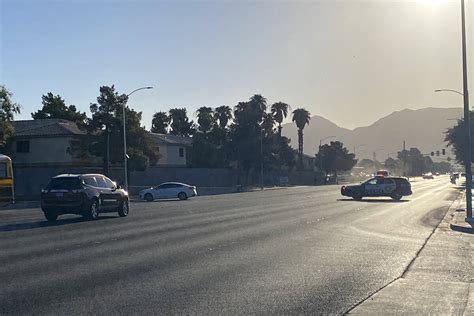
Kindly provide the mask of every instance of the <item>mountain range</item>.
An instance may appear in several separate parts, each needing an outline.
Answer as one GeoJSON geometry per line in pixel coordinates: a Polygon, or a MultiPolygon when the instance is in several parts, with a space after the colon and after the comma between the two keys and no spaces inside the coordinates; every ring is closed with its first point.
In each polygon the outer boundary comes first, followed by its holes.
{"type": "MultiPolygon", "coordinates": [[[[403,150],[403,141],[405,141],[407,149],[415,147],[425,154],[446,149],[447,156],[433,157],[434,162],[444,160],[448,156],[455,158],[444,140],[446,130],[456,124],[456,120],[462,117],[463,112],[462,108],[434,108],[430,107],[415,110],[409,109],[394,112],[378,120],[369,126],[348,129],[339,126],[327,119],[317,115],[312,117],[309,124],[304,128],[304,154],[314,156],[317,151],[321,140],[329,136],[335,136],[324,141],[323,144],[336,140],[341,141],[350,152],[354,152],[354,147],[358,159],[368,158],[373,159],[375,153],[376,159],[383,162],[388,156],[395,158],[398,151],[403,150]]],[[[290,138],[292,147],[297,149],[297,129],[294,123],[283,124],[282,134],[290,138]]]]}

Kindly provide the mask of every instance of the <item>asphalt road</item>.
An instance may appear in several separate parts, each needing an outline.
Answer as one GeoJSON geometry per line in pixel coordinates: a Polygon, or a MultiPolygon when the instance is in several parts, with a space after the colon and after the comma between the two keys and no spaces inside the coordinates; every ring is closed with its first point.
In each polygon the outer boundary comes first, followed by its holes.
{"type": "Polygon", "coordinates": [[[106,214],[97,221],[86,221],[74,216],[63,216],[56,225],[45,223],[40,209],[0,210],[0,313],[55,314],[99,313],[104,314],[195,314],[342,313],[401,275],[413,259],[458,194],[446,176],[432,180],[421,180],[412,183],[414,194],[400,202],[393,202],[389,199],[367,199],[360,202],[340,197],[339,186],[303,187],[195,198],[187,201],[168,201],[132,204],[131,214],[126,218],[106,214]]]}

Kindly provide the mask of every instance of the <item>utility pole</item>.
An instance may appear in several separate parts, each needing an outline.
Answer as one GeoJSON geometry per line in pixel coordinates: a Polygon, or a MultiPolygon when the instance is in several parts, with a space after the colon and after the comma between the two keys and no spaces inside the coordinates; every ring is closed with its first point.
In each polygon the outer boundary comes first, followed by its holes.
{"type": "Polygon", "coordinates": [[[467,144],[468,144],[465,156],[466,189],[466,216],[465,221],[470,223],[474,223],[474,219],[472,216],[472,184],[471,155],[471,146],[470,123],[470,113],[469,106],[468,85],[467,62],[467,55],[465,23],[465,9],[464,0],[461,0],[461,9],[462,43],[462,53],[463,75],[463,88],[464,110],[464,122],[466,127],[465,134],[466,132],[467,144]]]}
{"type": "Polygon", "coordinates": [[[404,139],[403,141],[403,156],[402,154],[403,160],[403,174],[406,178],[407,175],[406,166],[406,143],[404,139]]]}
{"type": "Polygon", "coordinates": [[[376,151],[374,151],[373,154],[373,161],[374,171],[374,175],[375,175],[377,170],[376,165],[376,151]]]}

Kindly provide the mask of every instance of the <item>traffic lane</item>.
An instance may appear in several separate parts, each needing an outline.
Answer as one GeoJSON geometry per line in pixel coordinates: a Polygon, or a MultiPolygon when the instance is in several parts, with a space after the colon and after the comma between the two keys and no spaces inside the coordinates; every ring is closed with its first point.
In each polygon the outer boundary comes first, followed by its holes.
{"type": "MultiPolygon", "coordinates": [[[[312,211],[327,213],[334,215],[340,208],[329,207],[337,201],[345,198],[339,195],[339,186],[329,186],[325,187],[304,187],[258,192],[196,198],[188,201],[140,203],[134,203],[132,209],[131,216],[125,220],[96,224],[84,220],[80,217],[72,215],[68,216],[62,216],[57,223],[49,223],[45,221],[41,211],[37,209],[21,211],[13,210],[7,220],[2,218],[0,232],[26,230],[21,236],[14,234],[8,234],[4,236],[3,248],[12,244],[7,241],[12,236],[13,247],[17,247],[19,242],[23,241],[28,244],[33,238],[35,241],[50,240],[48,235],[39,235],[28,230],[40,228],[49,228],[48,231],[61,233],[66,239],[75,234],[75,230],[70,230],[70,225],[74,224],[86,229],[85,233],[94,231],[98,226],[103,227],[100,233],[106,233],[118,230],[124,230],[135,225],[135,221],[145,221],[150,223],[146,226],[156,228],[156,219],[161,224],[169,224],[185,228],[186,221],[191,221],[195,225],[203,225],[210,222],[223,221],[241,218],[249,218],[282,212],[293,207],[298,207],[297,203],[301,204],[303,208],[314,207],[312,211]],[[267,207],[261,209],[262,205],[267,207]]],[[[367,199],[359,203],[390,203],[391,199],[367,199]]],[[[115,214],[111,213],[101,216],[101,220],[114,218],[115,214]]],[[[357,210],[361,209],[361,205],[350,204],[357,210]]],[[[421,191],[414,186],[415,195],[421,191]]],[[[427,182],[423,185],[429,185],[433,182],[427,182]]],[[[421,187],[420,182],[416,186],[421,187]]],[[[346,199],[352,203],[352,199],[346,199]]],[[[98,237],[96,232],[94,238],[98,237]]],[[[0,216],[4,214],[0,212],[0,216]]]]}
{"type": "MultiPolygon", "coordinates": [[[[290,217],[284,217],[279,218],[271,212],[263,216],[264,220],[259,223],[252,222],[255,218],[249,218],[250,222],[235,223],[235,227],[229,227],[228,223],[221,227],[227,221],[217,221],[214,226],[236,230],[231,234],[225,234],[225,230],[214,231],[216,227],[208,227],[203,230],[211,234],[199,235],[192,235],[193,228],[183,227],[190,235],[185,234],[173,241],[169,230],[164,234],[159,229],[154,233],[136,238],[135,242],[127,242],[128,238],[114,241],[120,244],[116,249],[110,249],[113,237],[103,245],[99,243],[89,247],[90,241],[84,243],[85,249],[78,251],[69,258],[64,258],[65,254],[70,253],[67,249],[59,249],[59,258],[53,259],[59,266],[59,271],[46,273],[45,279],[38,279],[36,285],[30,283],[29,288],[35,293],[38,286],[43,286],[43,293],[56,293],[62,288],[56,283],[72,282],[76,285],[83,284],[78,290],[80,294],[75,300],[90,299],[89,295],[83,295],[90,287],[94,288],[99,285],[94,282],[100,280],[100,284],[106,292],[112,287],[111,296],[105,301],[118,307],[117,312],[123,308],[130,310],[156,309],[158,304],[164,311],[176,309],[183,311],[199,310],[205,311],[233,310],[237,312],[245,310],[241,301],[248,301],[251,297],[232,292],[233,287],[227,290],[221,283],[226,280],[232,280],[229,284],[243,284],[235,281],[243,279],[252,282],[256,279],[262,288],[253,289],[263,293],[255,296],[257,300],[246,309],[260,311],[278,310],[305,307],[301,310],[337,310],[328,303],[332,301],[328,298],[322,300],[328,309],[323,306],[306,303],[302,303],[302,299],[315,291],[320,299],[324,297],[324,293],[332,293],[333,287],[323,287],[323,290],[317,290],[319,284],[327,284],[329,280],[314,283],[317,278],[306,280],[306,275],[311,276],[313,271],[307,268],[302,269],[303,274],[295,271],[288,271],[288,268],[301,266],[301,262],[309,263],[313,259],[312,252],[301,251],[306,241],[312,243],[316,239],[321,247],[313,250],[324,253],[322,262],[315,261],[313,266],[318,266],[323,271],[322,276],[327,276],[327,265],[331,260],[331,252],[335,263],[339,263],[336,275],[347,285],[352,278],[347,276],[356,273],[353,269],[342,269],[341,261],[337,254],[345,250],[344,248],[334,251],[333,246],[329,247],[329,254],[326,249],[334,237],[327,239],[331,234],[315,235],[315,231],[304,227],[317,226],[318,222],[328,220],[323,218],[314,218],[311,214],[327,207],[311,208],[312,212],[306,213],[300,212],[307,207],[295,204],[297,213],[293,209],[290,217]],[[114,262],[121,262],[119,270],[111,264],[107,265],[93,264],[91,268],[94,278],[88,278],[89,273],[67,275],[71,267],[97,261],[101,259],[100,253],[107,250],[111,251],[102,255],[114,262]],[[121,288],[116,286],[116,282],[125,282],[126,291],[139,290],[138,304],[132,304],[128,301],[123,306],[114,300],[115,295],[121,292],[121,288]],[[220,287],[204,285],[205,292],[209,295],[202,297],[203,293],[196,284],[207,284],[206,281],[213,280],[212,284],[219,283],[220,287]],[[168,294],[158,298],[153,299],[149,297],[158,290],[168,294]],[[275,283],[286,284],[280,291],[271,286],[275,283]],[[153,237],[159,237],[160,241],[169,240],[154,248],[156,241],[153,237]],[[198,304],[202,299],[209,304],[208,310],[198,304]],[[259,244],[266,245],[258,251],[248,251],[259,244]],[[88,260],[76,262],[84,255],[92,255],[88,260]],[[173,289],[169,284],[181,284],[180,289],[173,289]],[[222,305],[224,301],[232,301],[231,305],[226,307],[222,305]],[[171,262],[170,271],[166,272],[166,262],[171,262]],[[165,270],[159,272],[159,268],[152,264],[158,262],[162,263],[157,265],[165,270]],[[154,272],[160,274],[159,278],[148,275],[154,272]],[[285,282],[283,271],[291,278],[285,282]],[[191,293],[193,297],[198,297],[197,301],[189,300],[191,293]],[[232,293],[232,299],[221,293],[232,293]],[[309,258],[300,258],[302,253],[306,254],[309,258]],[[127,277],[132,272],[131,280],[125,281],[127,277]],[[295,297],[290,293],[298,293],[300,298],[295,297]],[[289,258],[295,261],[288,266],[289,258]],[[96,257],[93,256],[92,249],[97,252],[96,257]],[[151,301],[140,299],[147,296],[151,301]],[[61,270],[63,264],[69,268],[61,270]],[[176,297],[176,300],[170,300],[169,297],[176,297]],[[157,248],[162,255],[157,255],[157,248]],[[209,236],[216,236],[225,235],[218,238],[209,236]],[[312,234],[305,236],[303,232],[312,234]],[[183,249],[183,243],[188,246],[183,249]],[[207,257],[212,257],[211,263],[207,257]],[[272,276],[264,278],[265,274],[272,276]],[[223,281],[216,282],[215,278],[223,281]],[[55,275],[58,280],[54,281],[55,275]],[[285,244],[289,246],[282,248],[285,244]],[[289,288],[292,292],[288,293],[289,288]]],[[[60,308],[64,311],[78,311],[78,306],[59,294],[60,308]]],[[[111,311],[108,304],[94,304],[93,311],[111,311]],[[106,309],[101,310],[99,306],[106,309]]],[[[185,208],[185,213],[178,216],[171,216],[172,221],[183,221],[183,217],[192,216],[185,208]]],[[[312,190],[300,189],[298,193],[298,201],[302,200],[312,190]]],[[[144,215],[149,211],[156,215],[156,211],[149,208],[160,204],[151,203],[145,204],[144,215]]],[[[240,203],[246,203],[255,204],[251,201],[254,196],[246,196],[240,203]]],[[[39,262],[37,269],[41,271],[48,272],[48,268],[39,262]]],[[[243,207],[238,211],[244,213],[243,218],[252,215],[243,207]]],[[[288,196],[293,194],[286,194],[279,204],[288,204],[288,196]]],[[[29,274],[25,270],[28,279],[35,277],[35,272],[31,270],[29,274]]],[[[31,305],[46,307],[39,300],[31,305]]],[[[53,254],[49,254],[43,260],[48,261],[53,254]]],[[[230,218],[231,223],[240,221],[235,218],[230,218]]],[[[241,292],[249,293],[248,288],[244,287],[241,292]]],[[[96,224],[100,222],[86,222],[80,224],[96,224]]],[[[122,231],[129,231],[132,227],[124,227],[122,231]]],[[[362,285],[356,282],[356,287],[360,289],[362,285]]],[[[193,203],[182,203],[181,205],[193,205],[193,203]]],[[[69,293],[66,287],[63,293],[69,293]]],[[[336,249],[340,242],[335,242],[336,249]]],[[[351,205],[356,205],[361,202],[356,202],[351,205]]],[[[136,212],[137,217],[142,213],[136,212]]],[[[334,203],[335,199],[329,198],[334,203]]],[[[319,227],[318,231],[324,231],[319,227]]],[[[331,277],[333,281],[336,276],[331,277]]],[[[269,195],[274,199],[273,194],[269,195]]]]}
{"type": "MultiPolygon", "coordinates": [[[[110,238],[115,239],[119,238],[130,238],[148,234],[163,233],[177,229],[182,231],[189,229],[197,228],[202,231],[206,231],[207,227],[221,223],[227,223],[230,221],[236,221],[239,226],[239,219],[242,224],[250,223],[257,219],[265,220],[266,215],[276,216],[282,213],[284,218],[288,205],[282,202],[283,205],[271,205],[266,209],[259,211],[252,205],[250,209],[243,207],[215,215],[209,217],[202,214],[198,211],[195,215],[194,211],[188,212],[184,215],[178,215],[174,214],[168,218],[162,218],[152,221],[147,218],[145,223],[140,225],[140,232],[132,231],[128,234],[115,235],[110,238]]],[[[100,232],[94,232],[97,227],[105,226],[99,223],[93,225],[89,222],[84,222],[79,218],[74,218],[62,222],[68,223],[75,223],[86,226],[83,232],[84,237],[79,240],[82,243],[100,242],[103,234],[107,240],[110,233],[116,231],[122,232],[135,225],[134,221],[111,222],[109,226],[103,227],[100,232]]],[[[19,243],[23,242],[28,245],[33,238],[36,241],[51,241],[51,237],[47,235],[27,234],[22,234],[22,236],[15,236],[14,240],[9,243],[7,238],[3,238],[3,250],[13,249],[20,253],[30,248],[18,247],[19,243]]],[[[50,227],[52,233],[57,232],[66,240],[76,242],[75,230],[69,230],[69,228],[64,228],[61,224],[50,227]]],[[[325,208],[330,210],[331,201],[324,203],[319,203],[318,208],[314,209],[310,209],[310,213],[325,208]]],[[[44,247],[38,247],[38,245],[29,246],[37,250],[28,252],[32,255],[40,255],[45,251],[44,247]]],[[[313,206],[313,202],[307,203],[302,202],[300,207],[296,204],[290,205],[304,209],[313,206]]],[[[52,238],[54,244],[44,243],[43,245],[50,248],[58,249],[54,241],[64,242],[56,238],[52,238]]],[[[330,216],[339,216],[337,210],[330,213],[325,217],[316,218],[316,221],[327,219],[330,216]]],[[[303,193],[298,195],[303,201],[312,197],[306,196],[303,193]]],[[[66,249],[73,245],[66,243],[61,249],[66,249]]],[[[356,210],[363,210],[358,205],[356,210]]],[[[249,201],[248,196],[244,201],[249,201]]],[[[156,210],[152,210],[152,216],[156,210]]]]}

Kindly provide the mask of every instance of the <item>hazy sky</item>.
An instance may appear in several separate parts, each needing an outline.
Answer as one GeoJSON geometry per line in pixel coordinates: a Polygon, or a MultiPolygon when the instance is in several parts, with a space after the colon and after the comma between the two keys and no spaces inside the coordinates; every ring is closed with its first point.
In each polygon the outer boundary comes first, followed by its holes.
{"type": "MultiPolygon", "coordinates": [[[[428,0],[262,1],[84,1],[0,0],[1,21],[0,80],[14,95],[14,100],[23,105],[23,113],[17,118],[26,119],[41,106],[41,96],[50,91],[63,97],[67,104],[75,104],[80,110],[88,112],[89,104],[95,101],[101,85],[114,85],[122,94],[145,85],[152,85],[156,89],[141,91],[131,97],[128,105],[144,113],[143,124],[149,126],[154,111],[166,111],[171,107],[186,107],[192,115],[199,106],[234,105],[258,93],[264,95],[270,103],[283,100],[294,108],[305,107],[313,114],[324,116],[343,127],[352,128],[369,124],[392,111],[408,108],[462,106],[462,98],[455,94],[433,92],[437,87],[462,90],[459,1],[428,0]]],[[[467,12],[469,48],[473,45],[473,3],[468,1],[467,12]]],[[[469,79],[472,96],[474,78],[471,66],[469,79]]],[[[474,55],[470,49],[468,59],[474,65],[474,55]]]]}

